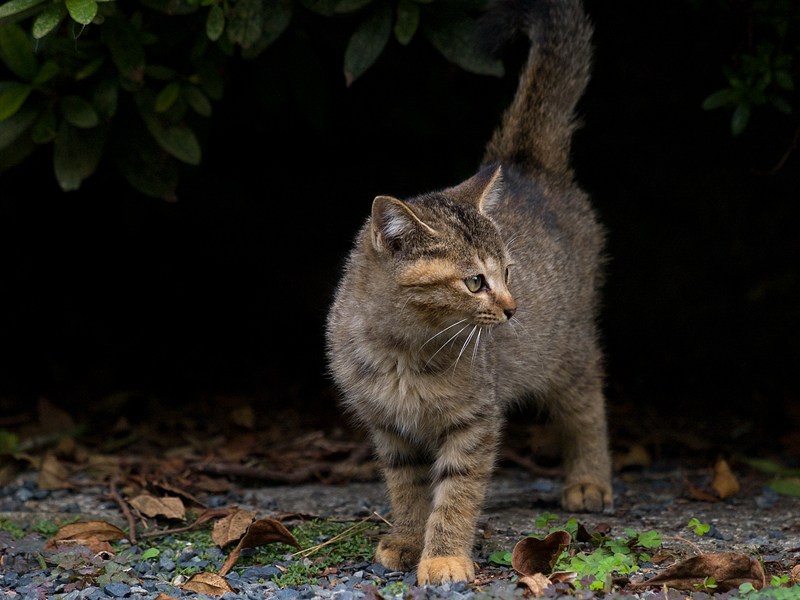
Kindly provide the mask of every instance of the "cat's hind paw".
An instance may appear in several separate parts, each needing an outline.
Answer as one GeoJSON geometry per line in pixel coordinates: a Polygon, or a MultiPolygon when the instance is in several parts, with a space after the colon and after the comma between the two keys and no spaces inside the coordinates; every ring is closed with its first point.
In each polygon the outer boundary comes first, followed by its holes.
{"type": "Polygon", "coordinates": [[[567,511],[574,512],[599,512],[613,509],[613,498],[610,485],[602,486],[595,483],[574,483],[565,486],[562,492],[562,505],[567,511]]]}
{"type": "Polygon", "coordinates": [[[475,577],[474,564],[471,558],[464,556],[450,556],[446,557],[437,557],[420,561],[417,571],[417,580],[419,585],[423,585],[427,584],[438,585],[448,581],[463,581],[472,582],[475,577]]]}
{"type": "Polygon", "coordinates": [[[391,534],[381,539],[376,550],[375,561],[393,571],[410,571],[417,565],[422,549],[421,543],[417,543],[402,537],[393,536],[391,534]]]}

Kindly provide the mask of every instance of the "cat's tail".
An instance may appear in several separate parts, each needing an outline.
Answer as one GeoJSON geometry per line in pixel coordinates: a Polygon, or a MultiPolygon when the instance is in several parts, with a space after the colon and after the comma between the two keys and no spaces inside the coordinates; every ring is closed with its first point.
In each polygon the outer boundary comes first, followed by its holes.
{"type": "Polygon", "coordinates": [[[506,165],[514,165],[533,175],[547,174],[571,178],[570,155],[571,136],[578,125],[575,114],[575,107],[589,82],[592,54],[592,28],[579,0],[491,0],[482,28],[485,41],[496,50],[519,33],[525,33],[531,40],[531,47],[513,103],[506,111],[502,123],[487,146],[484,164],[499,162],[506,165]]]}

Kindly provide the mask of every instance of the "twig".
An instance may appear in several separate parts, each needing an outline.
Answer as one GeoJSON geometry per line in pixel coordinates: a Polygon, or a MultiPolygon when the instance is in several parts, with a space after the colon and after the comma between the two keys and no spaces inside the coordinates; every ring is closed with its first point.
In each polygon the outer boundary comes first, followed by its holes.
{"type": "Polygon", "coordinates": [[[135,545],[137,541],[135,527],[135,521],[128,505],[117,492],[116,485],[118,478],[112,478],[109,484],[111,498],[118,503],[129,524],[129,541],[135,545]]]}
{"type": "Polygon", "coordinates": [[[547,477],[556,477],[563,476],[563,470],[559,469],[555,469],[545,468],[538,465],[531,459],[521,456],[511,449],[504,446],[501,451],[501,457],[517,464],[529,470],[532,474],[547,477]]]}
{"type": "Polygon", "coordinates": [[[759,175],[774,175],[781,169],[797,146],[798,142],[800,139],[800,126],[795,131],[792,141],[782,157],[772,169],[765,171],[753,170],[753,172],[759,175]]]}
{"type": "Polygon", "coordinates": [[[344,537],[350,532],[369,520],[371,516],[363,519],[325,542],[297,552],[293,553],[292,556],[300,555],[304,558],[314,553],[325,546],[335,542],[344,537]]]}
{"type": "Polygon", "coordinates": [[[704,554],[698,546],[692,542],[685,538],[676,536],[672,537],[662,536],[661,540],[671,540],[684,542],[688,544],[694,548],[700,556],[704,554]]]}
{"type": "Polygon", "coordinates": [[[141,534],[139,538],[147,538],[184,532],[204,523],[217,516],[225,516],[230,512],[226,509],[208,512],[207,511],[200,515],[196,521],[189,525],[177,528],[155,531],[146,532],[141,534]]]}
{"type": "Polygon", "coordinates": [[[270,469],[231,464],[217,463],[200,464],[192,467],[194,471],[222,475],[233,475],[273,482],[294,484],[304,482],[311,479],[318,478],[321,473],[330,473],[333,469],[333,463],[327,462],[320,462],[294,472],[286,472],[270,469]]]}

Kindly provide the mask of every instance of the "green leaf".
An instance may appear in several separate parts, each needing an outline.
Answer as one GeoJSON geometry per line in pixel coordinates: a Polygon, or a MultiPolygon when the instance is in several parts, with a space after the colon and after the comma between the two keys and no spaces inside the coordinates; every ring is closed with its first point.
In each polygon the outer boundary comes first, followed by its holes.
{"type": "Polygon", "coordinates": [[[43,2],[45,0],[11,0],[3,4],[0,8],[0,18],[1,18],[13,15],[35,6],[43,2]]]}
{"type": "Polygon", "coordinates": [[[794,85],[792,76],[790,72],[783,70],[776,70],[774,73],[775,80],[777,84],[781,87],[786,90],[794,90],[794,85]]]}
{"type": "Polygon", "coordinates": [[[336,15],[336,6],[339,2],[339,0],[301,0],[302,5],[309,10],[320,15],[329,17],[336,15]]]}
{"type": "Polygon", "coordinates": [[[86,25],[92,22],[98,11],[98,7],[95,0],[65,0],[66,7],[72,19],[81,24],[86,25]]]}
{"type": "Polygon", "coordinates": [[[151,558],[157,558],[160,554],[160,550],[157,548],[150,548],[144,552],[141,557],[141,559],[146,560],[150,559],[151,558]]]}
{"type": "Polygon", "coordinates": [[[711,110],[725,106],[731,105],[735,105],[741,97],[741,90],[737,90],[730,88],[726,88],[717,91],[710,95],[703,101],[702,106],[703,110],[711,110]]]}
{"type": "Polygon", "coordinates": [[[59,65],[53,60],[47,60],[41,67],[32,81],[32,84],[39,85],[45,83],[54,77],[59,71],[59,65]]]}
{"type": "Polygon", "coordinates": [[[59,185],[63,191],[70,191],[77,190],[83,181],[95,171],[103,152],[105,139],[104,128],[82,129],[76,128],[66,122],[62,122],[54,142],[54,172],[59,185]]]}
{"type": "Polygon", "coordinates": [[[501,77],[505,72],[501,61],[490,58],[482,53],[475,44],[476,32],[476,22],[464,13],[456,11],[441,10],[437,12],[426,13],[426,19],[423,23],[423,33],[433,45],[445,58],[472,73],[501,77]]]}
{"type": "Polygon", "coordinates": [[[35,39],[40,39],[55,29],[66,15],[67,11],[65,4],[60,2],[48,4],[42,12],[37,17],[34,21],[32,28],[32,34],[35,39]]]}
{"type": "Polygon", "coordinates": [[[380,1],[362,22],[350,38],[344,55],[344,72],[347,86],[349,86],[372,66],[384,49],[391,34],[392,24],[392,13],[390,5],[384,1],[380,1]]]}
{"type": "Polygon", "coordinates": [[[263,10],[263,5],[261,0],[238,0],[228,18],[227,31],[230,42],[246,48],[251,46],[260,38],[263,28],[264,17],[263,10]]]}
{"type": "Polygon", "coordinates": [[[28,34],[17,24],[0,27],[0,58],[13,73],[23,79],[29,81],[35,76],[38,69],[38,64],[28,34]]]}
{"type": "Polygon", "coordinates": [[[114,158],[117,166],[130,185],[135,189],[148,196],[170,200],[175,200],[175,189],[179,179],[178,163],[172,156],[164,152],[151,135],[142,127],[129,125],[122,130],[119,140],[123,140],[115,149],[114,158]]]}
{"type": "Polygon", "coordinates": [[[0,93],[0,121],[8,118],[12,116],[20,109],[27,99],[33,89],[30,85],[15,83],[0,93]]]}
{"type": "Polygon", "coordinates": [[[493,553],[488,556],[487,561],[494,564],[502,566],[511,566],[512,553],[499,551],[493,553]]]}
{"type": "Polygon", "coordinates": [[[284,0],[269,2],[264,5],[264,13],[263,44],[266,48],[279,38],[282,33],[286,30],[291,20],[292,14],[292,2],[284,0]]]}
{"type": "Polygon", "coordinates": [[[746,459],[746,461],[749,466],[758,470],[766,474],[776,474],[784,470],[782,465],[770,459],[752,458],[746,459]]]}
{"type": "Polygon", "coordinates": [[[146,61],[144,51],[142,46],[139,31],[123,16],[119,14],[107,18],[101,28],[101,38],[108,47],[114,62],[122,76],[132,81],[138,82],[142,80],[146,61]]]}
{"type": "Polygon", "coordinates": [[[106,60],[105,57],[101,56],[93,60],[88,63],[75,74],[75,80],[80,81],[85,79],[96,73],[106,60]]]}
{"type": "Polygon", "coordinates": [[[197,86],[188,85],[183,88],[184,97],[191,108],[200,115],[206,117],[211,117],[213,109],[211,103],[208,98],[197,86]]]}
{"type": "Polygon", "coordinates": [[[734,110],[731,121],[731,131],[733,136],[737,136],[741,134],[745,128],[749,120],[750,114],[750,106],[747,104],[739,104],[734,110]]]}
{"type": "Polygon", "coordinates": [[[777,96],[772,98],[771,102],[775,108],[784,114],[791,115],[793,111],[791,104],[783,96],[777,96]]]}
{"type": "Polygon", "coordinates": [[[92,100],[93,105],[100,115],[110,120],[116,113],[118,101],[118,86],[116,80],[107,79],[98,84],[95,90],[92,100]]]}
{"type": "Polygon", "coordinates": [[[353,12],[362,8],[369,4],[374,0],[339,0],[334,9],[336,13],[344,13],[353,12]]]}
{"type": "Polygon", "coordinates": [[[162,148],[179,160],[190,165],[199,165],[202,157],[202,152],[198,141],[194,133],[188,127],[175,125],[162,128],[162,127],[148,123],[148,129],[162,148]]]}
{"type": "Polygon", "coordinates": [[[223,10],[220,4],[215,4],[210,8],[206,22],[206,33],[208,38],[212,41],[216,41],[222,34],[225,28],[225,18],[223,10]]]}
{"type": "Polygon", "coordinates": [[[45,144],[53,141],[57,134],[57,127],[56,116],[52,106],[48,105],[33,125],[31,129],[31,139],[37,144],[45,144]]]}
{"type": "Polygon", "coordinates": [[[177,82],[171,82],[163,88],[156,97],[155,102],[155,111],[159,113],[165,112],[173,105],[180,95],[180,84],[177,82]]]}
{"type": "Polygon", "coordinates": [[[769,487],[779,494],[782,495],[796,497],[800,497],[800,480],[792,478],[794,479],[775,480],[769,483],[769,487]]]}
{"type": "Polygon", "coordinates": [[[60,107],[65,120],[72,125],[79,128],[92,128],[97,126],[100,121],[97,113],[92,105],[88,101],[78,96],[72,95],[61,98],[60,107]]]}
{"type": "Polygon", "coordinates": [[[411,0],[400,0],[397,9],[397,19],[394,28],[394,34],[399,43],[404,46],[410,43],[414,36],[418,28],[420,19],[420,10],[419,5],[411,0]]]}
{"type": "Polygon", "coordinates": [[[17,111],[9,117],[0,121],[0,150],[8,146],[33,124],[37,116],[37,111],[29,106],[17,111]]]}

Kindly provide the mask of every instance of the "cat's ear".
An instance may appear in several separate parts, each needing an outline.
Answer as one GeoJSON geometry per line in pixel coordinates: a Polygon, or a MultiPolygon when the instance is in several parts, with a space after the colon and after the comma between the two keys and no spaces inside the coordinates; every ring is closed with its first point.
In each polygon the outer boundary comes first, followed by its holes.
{"type": "Polygon", "coordinates": [[[403,242],[413,231],[423,231],[429,234],[436,235],[435,231],[419,219],[407,205],[398,199],[387,196],[379,196],[372,202],[371,235],[373,246],[378,250],[387,249],[397,252],[402,250],[403,242]]]}
{"type": "Polygon", "coordinates": [[[458,201],[471,205],[482,213],[486,213],[500,198],[504,187],[502,169],[498,162],[485,168],[466,181],[451,189],[452,193],[458,201]]]}

